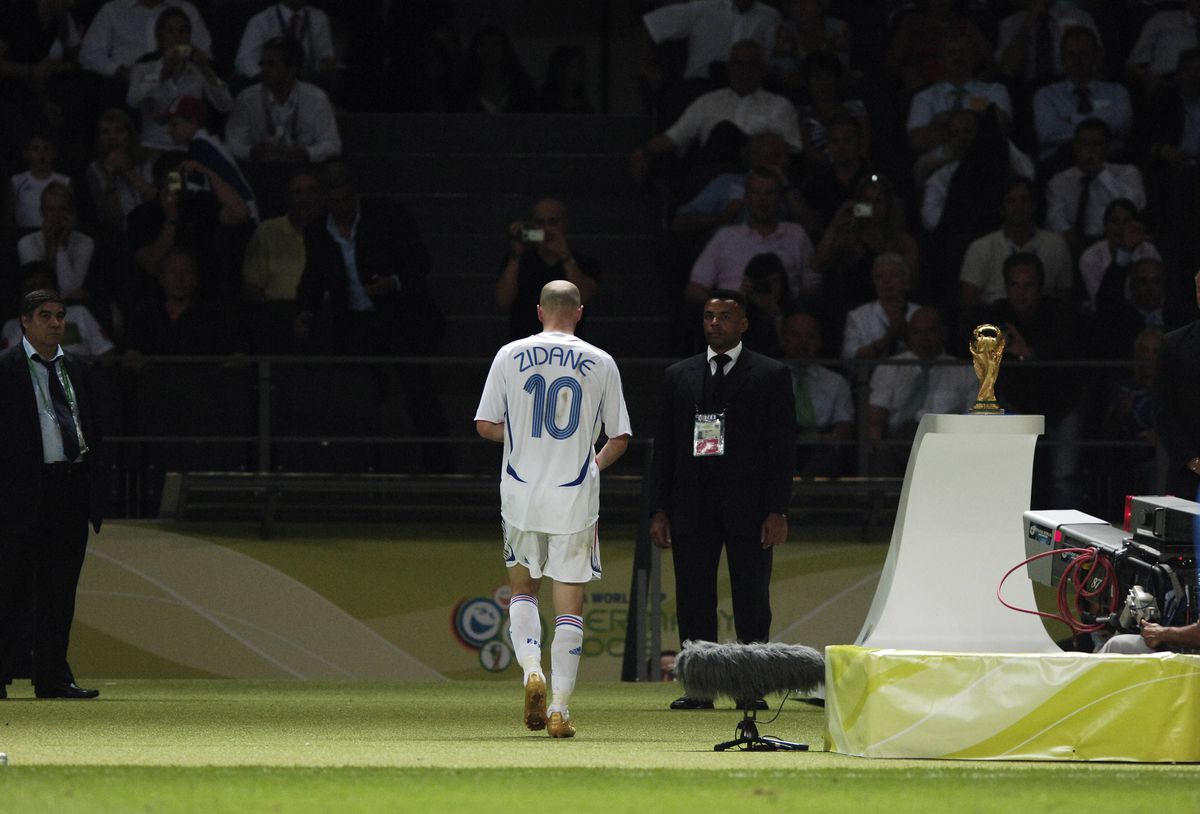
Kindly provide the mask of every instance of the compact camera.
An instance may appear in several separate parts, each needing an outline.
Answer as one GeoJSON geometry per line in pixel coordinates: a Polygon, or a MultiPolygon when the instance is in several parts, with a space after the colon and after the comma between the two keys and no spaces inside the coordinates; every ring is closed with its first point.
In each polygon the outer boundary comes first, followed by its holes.
{"type": "Polygon", "coordinates": [[[545,229],[522,226],[520,232],[521,241],[525,243],[541,243],[545,241],[545,229]]]}
{"type": "Polygon", "coordinates": [[[858,202],[853,205],[852,211],[854,218],[868,218],[873,216],[873,205],[870,203],[866,203],[858,202]]]}
{"type": "Polygon", "coordinates": [[[170,171],[167,176],[167,190],[173,193],[178,193],[182,191],[183,187],[183,175],[178,171],[170,171]]]}

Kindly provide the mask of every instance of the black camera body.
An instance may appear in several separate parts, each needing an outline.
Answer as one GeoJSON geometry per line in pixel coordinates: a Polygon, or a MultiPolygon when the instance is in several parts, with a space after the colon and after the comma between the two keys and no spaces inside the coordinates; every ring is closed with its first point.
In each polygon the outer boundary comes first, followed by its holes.
{"type": "Polygon", "coordinates": [[[1115,580],[1117,595],[1124,603],[1113,613],[1101,613],[1094,619],[1120,632],[1137,632],[1143,619],[1174,627],[1196,621],[1198,611],[1197,550],[1200,504],[1169,496],[1137,496],[1129,498],[1128,531],[1074,510],[1025,512],[1026,550],[1031,556],[1052,549],[1060,552],[1028,563],[1029,578],[1056,588],[1069,565],[1080,556],[1096,556],[1083,582],[1084,590],[1098,591],[1106,578],[1115,580]],[[1092,553],[1085,555],[1071,549],[1084,549],[1092,553]]]}

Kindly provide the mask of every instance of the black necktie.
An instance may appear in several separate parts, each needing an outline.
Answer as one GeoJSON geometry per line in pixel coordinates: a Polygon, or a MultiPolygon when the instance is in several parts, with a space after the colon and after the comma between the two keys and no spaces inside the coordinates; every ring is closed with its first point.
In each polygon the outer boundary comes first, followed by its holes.
{"type": "Polygon", "coordinates": [[[48,376],[50,396],[56,420],[60,428],[63,442],[64,456],[68,462],[74,462],[80,455],[79,439],[74,418],[66,392],[57,374],[56,361],[43,359],[35,353],[32,358],[46,368],[48,376]]]}
{"type": "Polygon", "coordinates": [[[1076,112],[1080,115],[1087,115],[1092,114],[1094,109],[1092,101],[1091,91],[1086,87],[1074,87],[1073,92],[1077,98],[1077,103],[1076,112]]]}
{"type": "Polygon", "coordinates": [[[725,377],[725,366],[731,361],[731,357],[726,354],[722,353],[714,356],[712,360],[716,365],[711,374],[710,401],[710,407],[715,410],[719,405],[721,393],[725,377]]]}
{"type": "Polygon", "coordinates": [[[1086,216],[1089,204],[1090,192],[1090,188],[1096,176],[1084,175],[1080,177],[1080,188],[1076,211],[1075,226],[1076,234],[1081,240],[1088,235],[1086,216]]]}
{"type": "Polygon", "coordinates": [[[1050,17],[1048,13],[1040,16],[1036,23],[1034,41],[1034,78],[1039,83],[1044,82],[1054,74],[1053,57],[1054,48],[1050,17]]]}

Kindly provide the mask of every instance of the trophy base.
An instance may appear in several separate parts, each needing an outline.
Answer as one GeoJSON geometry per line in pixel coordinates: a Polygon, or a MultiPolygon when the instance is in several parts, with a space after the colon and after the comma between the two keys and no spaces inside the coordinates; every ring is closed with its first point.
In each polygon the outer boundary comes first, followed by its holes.
{"type": "Polygon", "coordinates": [[[969,410],[969,414],[996,415],[1005,415],[1005,410],[995,401],[976,401],[973,407],[969,410]]]}

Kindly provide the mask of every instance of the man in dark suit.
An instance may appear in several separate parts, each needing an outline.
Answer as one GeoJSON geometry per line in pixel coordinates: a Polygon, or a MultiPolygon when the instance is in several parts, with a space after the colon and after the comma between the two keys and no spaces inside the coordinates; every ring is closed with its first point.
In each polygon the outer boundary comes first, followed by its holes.
{"type": "Polygon", "coordinates": [[[308,336],[315,317],[327,317],[331,347],[335,353],[353,355],[425,353],[436,349],[444,329],[444,319],[430,295],[425,281],[432,261],[410,215],[401,205],[360,198],[353,172],[343,163],[333,162],[322,167],[319,179],[326,216],[316,218],[304,231],[306,261],[297,290],[296,334],[302,339],[308,336]]]}
{"type": "MultiPolygon", "coordinates": [[[[322,167],[319,178],[326,215],[315,219],[304,232],[305,264],[297,290],[296,338],[303,343],[317,333],[316,349],[340,355],[425,355],[436,350],[444,330],[444,318],[425,284],[432,262],[410,214],[398,204],[360,198],[352,171],[344,164],[335,161],[322,167]]],[[[448,426],[427,364],[406,364],[399,367],[396,374],[404,396],[406,409],[418,434],[432,438],[447,436],[448,426]]],[[[446,471],[452,467],[447,448],[431,443],[423,446],[424,463],[428,471],[446,471]]],[[[385,383],[381,388],[385,399],[389,390],[385,383]]]]}
{"type": "MultiPolygon", "coordinates": [[[[1155,382],[1154,408],[1157,437],[1166,449],[1168,461],[1166,493],[1195,501],[1200,483],[1200,319],[1163,336],[1155,382]]],[[[1200,272],[1195,279],[1197,305],[1200,306],[1200,272]]]]}
{"type": "Polygon", "coordinates": [[[20,308],[24,342],[0,354],[0,698],[6,698],[6,689],[28,643],[23,626],[32,607],[34,620],[32,678],[37,698],[97,698],[99,691],[78,687],[66,658],[75,605],[75,595],[87,543],[89,522],[99,532],[107,493],[105,471],[100,455],[101,436],[86,368],[61,350],[66,310],[60,295],[44,288],[25,295],[20,308]]]}
{"type": "MultiPolygon", "coordinates": [[[[795,408],[791,376],[786,365],[742,347],[741,338],[749,327],[744,297],[736,291],[713,290],[703,306],[703,328],[708,344],[707,351],[668,367],[657,420],[652,470],[650,539],[658,548],[671,549],[676,577],[676,600],[680,640],[717,641],[717,573],[723,548],[729,564],[736,635],[742,643],[767,641],[771,618],[769,591],[773,549],[786,540],[794,449],[795,408]]],[[[672,709],[712,708],[711,702],[685,696],[672,703],[672,709]]],[[[738,705],[765,710],[763,699],[742,699],[738,705]]]]}

